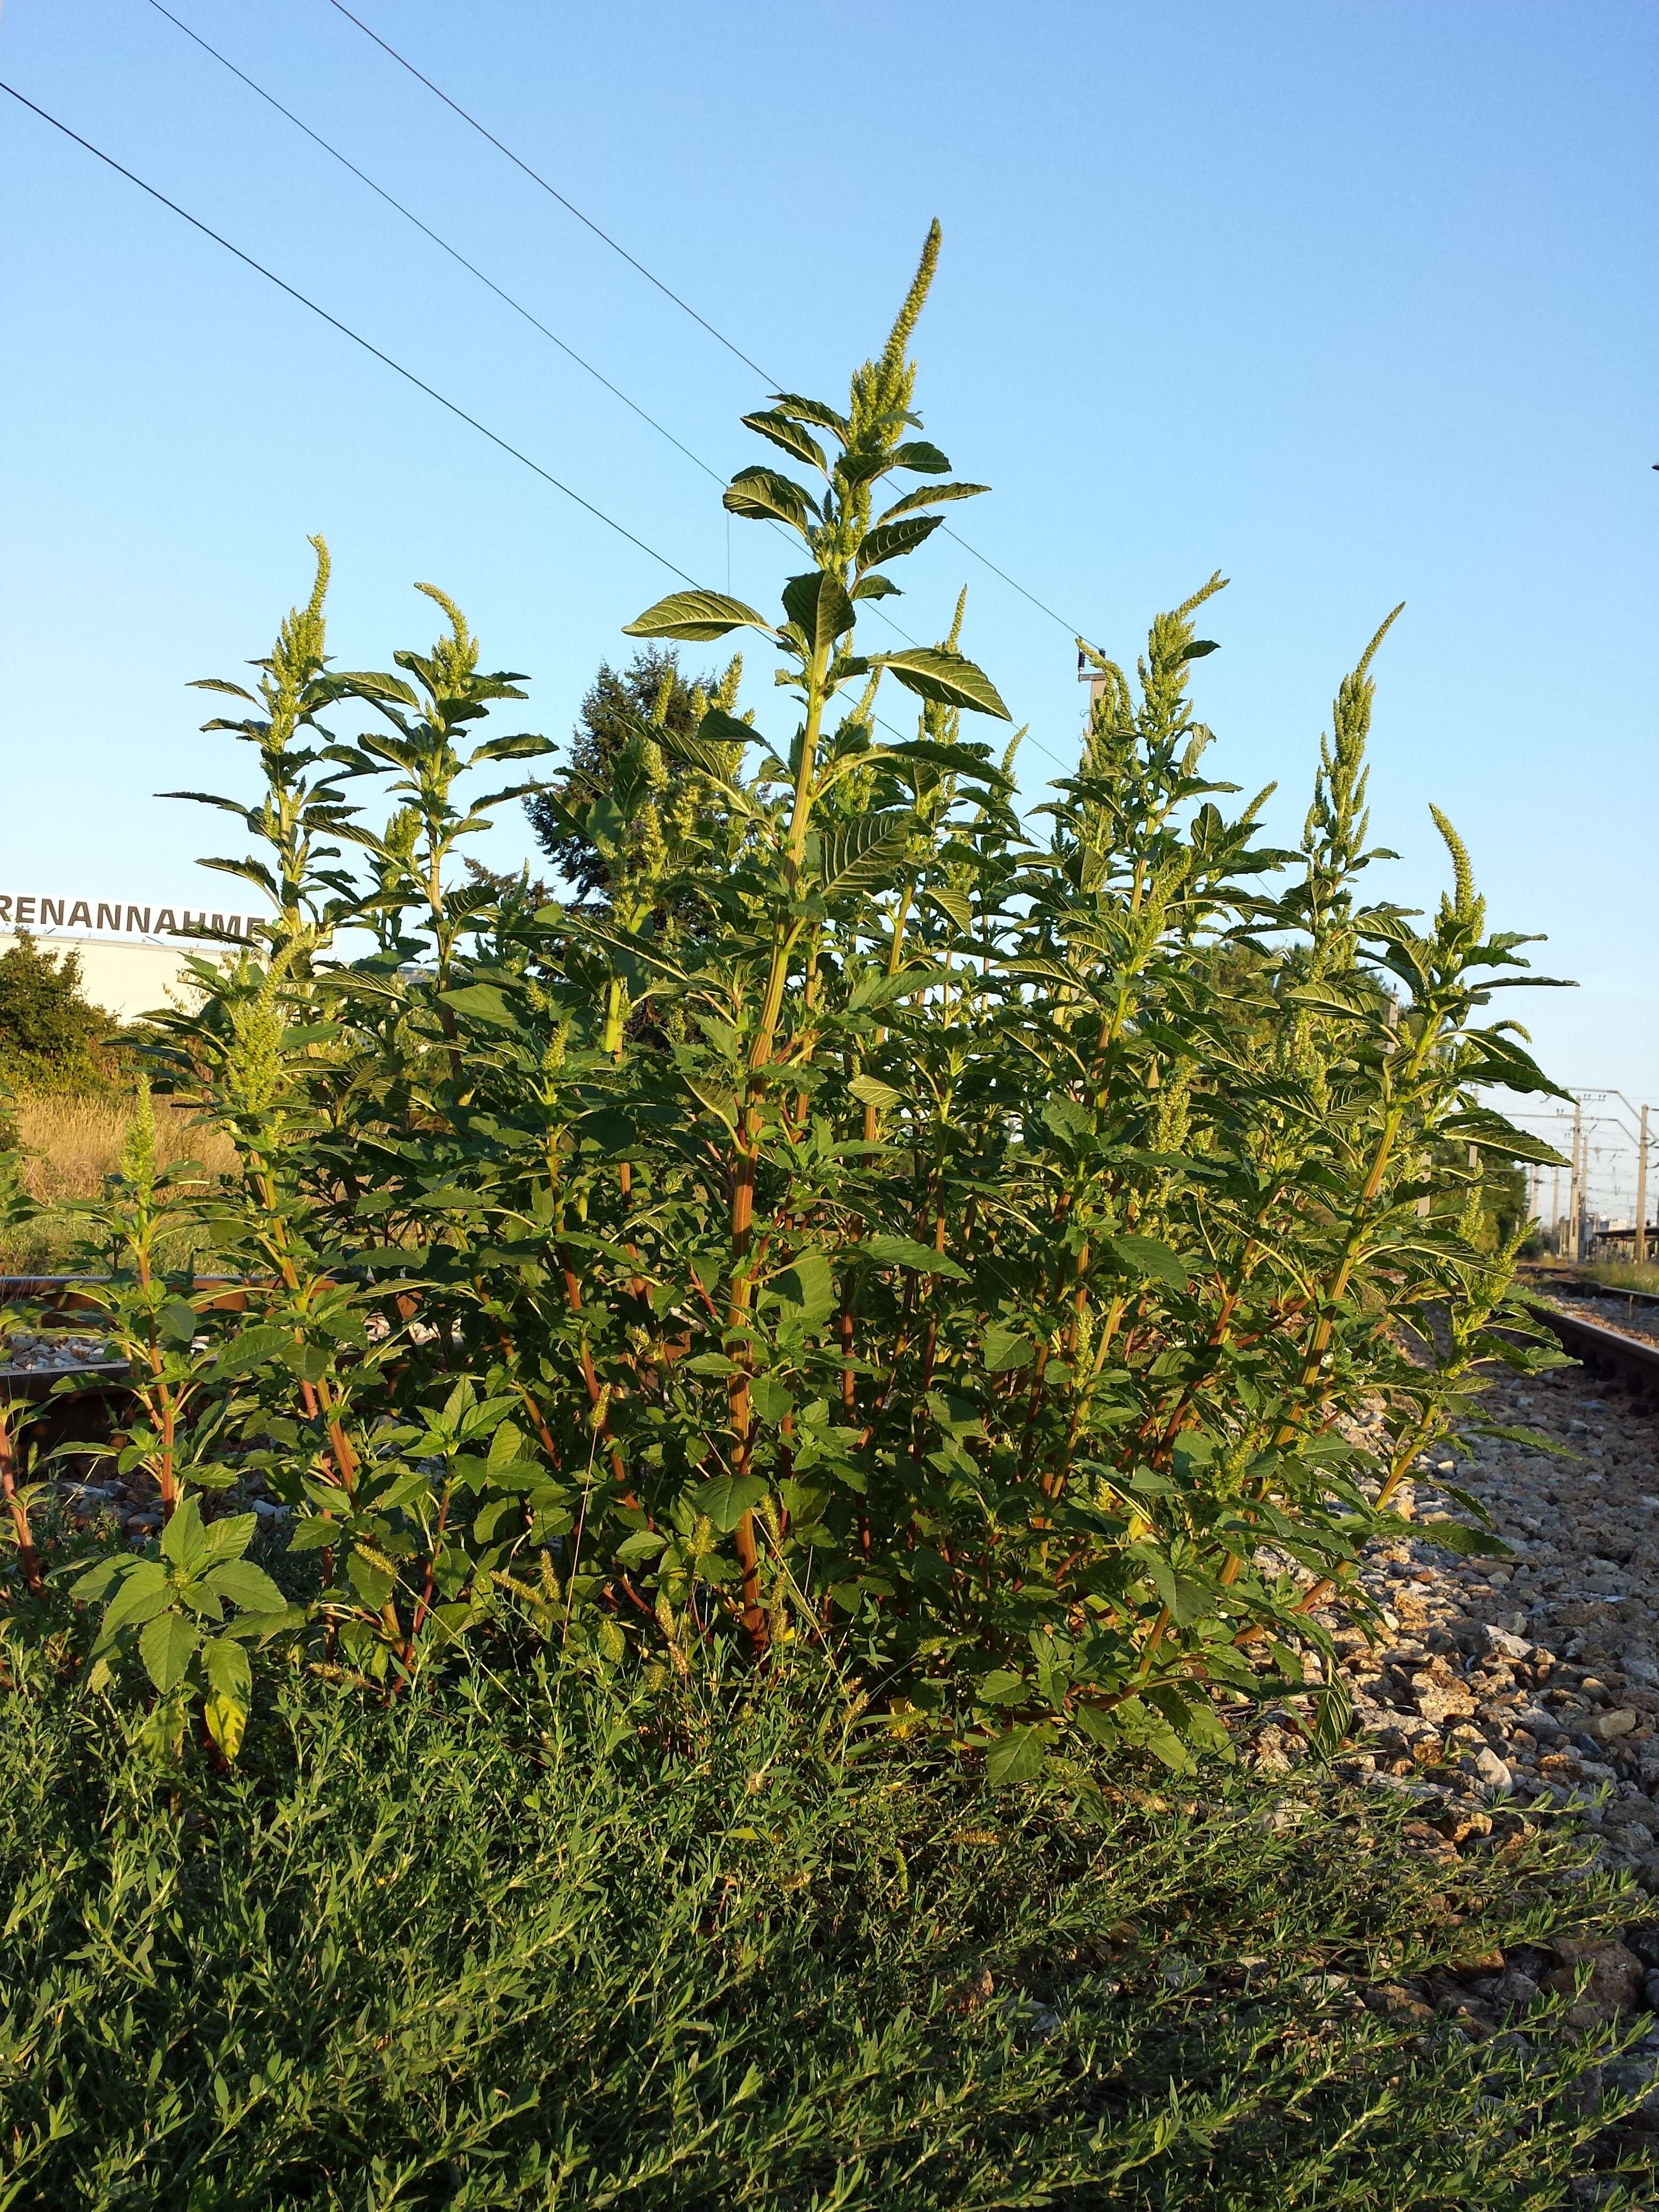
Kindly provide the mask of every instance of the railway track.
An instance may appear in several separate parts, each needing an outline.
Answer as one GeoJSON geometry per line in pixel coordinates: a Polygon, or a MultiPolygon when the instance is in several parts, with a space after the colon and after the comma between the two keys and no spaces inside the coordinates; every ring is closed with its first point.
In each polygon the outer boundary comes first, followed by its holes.
{"type": "Polygon", "coordinates": [[[1589,1278],[1542,1273],[1528,1276],[1528,1302],[1537,1316],[1555,1334],[1564,1348],[1595,1373],[1613,1376],[1643,1394],[1659,1397],[1659,1293],[1613,1288],[1589,1278]]]}

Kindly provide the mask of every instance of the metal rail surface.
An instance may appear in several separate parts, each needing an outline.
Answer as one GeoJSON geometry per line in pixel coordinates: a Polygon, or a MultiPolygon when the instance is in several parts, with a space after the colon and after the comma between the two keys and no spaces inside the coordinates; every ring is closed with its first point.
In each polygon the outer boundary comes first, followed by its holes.
{"type": "Polygon", "coordinates": [[[1540,1298],[1528,1301],[1534,1314],[1555,1334],[1564,1347],[1594,1371],[1613,1373],[1636,1389],[1659,1396],[1659,1343],[1638,1338],[1565,1312],[1540,1298]]]}

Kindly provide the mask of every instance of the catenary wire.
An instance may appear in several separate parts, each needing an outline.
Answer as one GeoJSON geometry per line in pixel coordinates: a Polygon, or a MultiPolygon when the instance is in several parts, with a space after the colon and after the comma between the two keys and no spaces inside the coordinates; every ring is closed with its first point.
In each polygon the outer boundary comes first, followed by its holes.
{"type": "Polygon", "coordinates": [[[210,240],[476,431],[694,589],[699,588],[694,577],[450,398],[291,284],[5,81],[0,80],[1,90],[210,240]]]}
{"type": "MultiPolygon", "coordinates": [[[[469,111],[339,0],[330,0],[330,4],[469,126],[619,256],[728,351],[775,390],[781,383],[638,259],[469,111]]],[[[1076,640],[1085,635],[1081,626],[1071,623],[945,523],[943,532],[1076,640]]]]}
{"type": "MultiPolygon", "coordinates": [[[[249,89],[505,303],[717,484],[725,483],[723,476],[540,319],[537,315],[349,157],[159,0],[149,0],[151,7],[249,89]]],[[[878,604],[869,610],[889,629],[913,647],[918,641],[878,604]]],[[[1063,769],[1067,765],[1048,745],[1030,738],[1032,747],[1063,769]]],[[[876,718],[883,728],[893,729],[882,717],[876,718]]],[[[1004,577],[1017,590],[1024,590],[1013,579],[1004,577]]]]}
{"type": "MultiPolygon", "coordinates": [[[[15,87],[3,80],[0,80],[0,90],[8,94],[21,105],[117,173],[137,186],[148,196],[179,216],[199,233],[223,248],[246,266],[275,285],[286,295],[316,315],[342,335],[348,338],[412,386],[450,412],[509,456],[528,468],[537,476],[559,491],[617,534],[664,567],[683,581],[694,588],[699,588],[696,579],[638,536],[557,477],[550,471],[469,412],[457,403],[430,385],[359,332],[334,315],[252,256],[195,216],[100,148],[30,99],[15,87]]],[[[708,465],[700,461],[668,433],[665,430],[662,434],[702,467],[707,468],[708,465]]],[[[897,731],[882,717],[878,716],[874,719],[891,734],[902,738],[902,733],[897,731]]],[[[652,421],[641,409],[634,410],[641,415],[642,419],[652,421]]],[[[169,20],[178,23],[178,19],[171,16],[164,8],[160,12],[168,15],[169,20]]],[[[410,220],[416,222],[418,227],[425,230],[427,226],[418,223],[418,219],[411,216],[410,220]]],[[[434,238],[434,241],[441,244],[445,242],[436,239],[436,234],[428,232],[428,235],[434,238]]],[[[890,618],[884,617],[890,627],[896,629],[890,618]]],[[[1039,744],[1037,750],[1047,751],[1047,748],[1039,744]]],[[[617,396],[625,399],[627,396],[619,392],[617,396]]],[[[662,428],[653,422],[653,428],[662,428]]],[[[1052,758],[1057,757],[1051,753],[1048,756],[1052,758]]],[[[205,45],[204,41],[198,40],[198,44],[205,45]]],[[[188,28],[180,23],[179,28],[188,28]]],[[[317,135],[307,131],[307,136],[317,135]]],[[[364,178],[365,183],[373,181],[364,178]]],[[[497,289],[492,283],[490,289],[497,289]]],[[[239,77],[243,73],[235,71],[239,77]]],[[[216,54],[215,58],[222,58],[216,54]]],[[[347,167],[355,167],[348,162],[347,167]]],[[[457,254],[458,260],[463,258],[457,254]]],[[[301,130],[307,128],[301,124],[301,130]]],[[[715,480],[720,481],[716,474],[715,480]]],[[[906,635],[900,630],[900,635],[906,635]]],[[[279,105],[273,100],[272,105],[279,105]]],[[[715,475],[712,470],[708,473],[715,475]]],[[[488,278],[482,280],[489,283],[488,278]]],[[[354,172],[361,175],[362,172],[354,172]]]]}
{"type": "Polygon", "coordinates": [[[282,116],[519,315],[713,480],[723,483],[723,477],[510,293],[336,147],[159,0],[149,0],[150,5],[202,50],[282,116]]]}

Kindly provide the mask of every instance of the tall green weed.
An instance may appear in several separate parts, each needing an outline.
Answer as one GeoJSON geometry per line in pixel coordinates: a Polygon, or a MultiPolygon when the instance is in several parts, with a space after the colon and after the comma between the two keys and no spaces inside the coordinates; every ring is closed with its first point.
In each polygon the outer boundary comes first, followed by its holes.
{"type": "MultiPolygon", "coordinates": [[[[1123,1741],[1180,1768],[1225,1745],[1224,1702],[1297,1687],[1318,1600],[1346,1589],[1414,1457],[1455,1423],[1478,1426],[1480,1366],[1559,1358],[1508,1292],[1519,1227],[1493,1250],[1480,1163],[1537,1152],[1480,1095],[1553,1087],[1489,1001],[1526,975],[1520,934],[1491,928],[1462,842],[1437,813],[1452,882],[1431,919],[1367,902],[1366,752],[1380,631],[1339,690],[1299,846],[1279,850],[1209,765],[1189,687],[1218,578],[1154,623],[1133,675],[1089,647],[1098,693],[1076,769],[1022,820],[1000,697],[952,629],[935,645],[871,649],[866,620],[969,484],[921,433],[909,345],[938,252],[935,233],[890,336],[836,405],[786,393],[744,420],[777,457],[735,477],[726,508],[782,526],[800,563],[770,614],[709,591],[672,593],[629,627],[668,644],[757,635],[783,700],[744,711],[737,663],[687,711],[671,685],[537,800],[543,817],[594,859],[592,901],[543,907],[462,868],[468,842],[533,786],[477,784],[551,750],[537,735],[479,733],[523,679],[486,671],[465,618],[435,586],[441,635],[381,673],[336,672],[325,655],[326,555],[253,684],[213,684],[262,776],[253,804],[219,798],[253,849],[214,860],[269,898],[270,941],[171,1024],[155,1072],[235,1147],[237,1171],[212,1189],[131,1166],[88,1216],[147,1408],[127,1462],[153,1470],[167,1513],[194,1487],[260,1472],[322,1578],[301,1631],[281,1608],[204,1611],[177,1560],[117,1561],[95,1585],[117,1658],[136,1642],[178,1736],[197,1685],[223,1750],[240,1737],[244,1649],[286,1627],[318,1665],[390,1692],[473,1642],[505,1666],[544,1649],[685,1675],[734,1637],[757,1662],[802,1639],[836,1647],[898,1725],[938,1731],[1006,1780],[1123,1741]],[[195,1213],[246,1287],[246,1310],[143,1255],[154,1208],[195,1213]],[[1380,1446],[1347,1442],[1341,1419],[1372,1400],[1387,1409],[1380,1446]]],[[[1416,1531],[1466,1552],[1496,1547],[1475,1525],[1416,1531]]],[[[1328,1690],[1314,1731],[1328,1747],[1347,1714],[1328,1690]]]]}

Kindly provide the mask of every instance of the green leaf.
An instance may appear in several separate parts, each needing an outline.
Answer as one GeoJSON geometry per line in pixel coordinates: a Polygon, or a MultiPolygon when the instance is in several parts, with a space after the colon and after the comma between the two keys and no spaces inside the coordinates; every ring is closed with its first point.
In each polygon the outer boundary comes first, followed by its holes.
{"type": "Polygon", "coordinates": [[[915,551],[942,523],[944,517],[936,515],[911,515],[897,520],[877,524],[864,535],[857,552],[857,568],[860,574],[915,551]]]}
{"type": "Polygon", "coordinates": [[[863,1104],[875,1107],[878,1110],[890,1109],[902,1103],[902,1094],[885,1083],[867,1073],[860,1073],[849,1082],[848,1090],[852,1096],[863,1104]]]}
{"type": "Polygon", "coordinates": [[[773,635],[772,625],[761,615],[744,603],[724,594],[698,588],[666,596],[624,628],[623,635],[642,637],[665,637],[695,643],[721,638],[735,629],[748,626],[773,635]]]}
{"type": "Polygon", "coordinates": [[[855,1254],[882,1266],[890,1265],[965,1279],[969,1272],[955,1259],[914,1238],[883,1233],[866,1237],[854,1249],[855,1254]]]}
{"type": "Polygon", "coordinates": [[[207,1557],[212,1562],[239,1559],[246,1551],[257,1529],[258,1516],[253,1511],[244,1514],[223,1516],[211,1524],[207,1529],[207,1557]]]}
{"type": "Polygon", "coordinates": [[[211,1372],[216,1381],[246,1373],[286,1352],[294,1341],[291,1331],[267,1323],[240,1329],[220,1352],[211,1372]]]}
{"type": "Polygon", "coordinates": [[[193,1306],[184,1299],[174,1299],[164,1305],[157,1316],[157,1329],[164,1340],[174,1345],[187,1346],[193,1340],[199,1326],[198,1317],[193,1306]]]}
{"type": "Polygon", "coordinates": [[[1328,1762],[1347,1738],[1353,1720],[1354,1703],[1347,1686],[1339,1680],[1316,1693],[1314,1724],[1308,1733],[1308,1741],[1313,1755],[1322,1762],[1328,1762]]]}
{"type": "Polygon", "coordinates": [[[773,1376],[757,1376],[751,1382],[750,1388],[750,1401],[761,1420],[776,1425],[793,1411],[793,1402],[789,1389],[773,1376]]]}
{"type": "Polygon", "coordinates": [[[493,1025],[518,1030],[522,1025],[520,1014],[498,987],[485,983],[477,983],[440,993],[441,1001],[463,1016],[493,1025]]]}
{"type": "Polygon", "coordinates": [[[1411,1534],[1437,1548],[1467,1556],[1510,1556],[1510,1547],[1495,1534],[1455,1522],[1415,1521],[1404,1524],[1411,1534]]]}
{"type": "Polygon", "coordinates": [[[1123,1271],[1139,1278],[1160,1280],[1176,1291],[1185,1291],[1189,1278],[1184,1263],[1170,1247],[1155,1239],[1127,1234],[1103,1240],[1103,1248],[1123,1271]]]}
{"type": "Polygon", "coordinates": [[[737,745],[743,746],[759,741],[759,734],[753,726],[716,705],[708,709],[698,726],[697,736],[705,744],[724,746],[737,745]]]}
{"type": "Polygon", "coordinates": [[[892,453],[890,465],[919,473],[942,474],[948,472],[951,463],[937,447],[923,439],[902,443],[892,453]]]}
{"type": "Polygon", "coordinates": [[[395,1587],[395,1576],[355,1549],[347,1559],[347,1570],[349,1579],[363,1604],[370,1611],[379,1614],[395,1587]]]}
{"type": "Polygon", "coordinates": [[[820,1251],[806,1250],[798,1255],[789,1267],[781,1273],[771,1286],[781,1298],[801,1310],[803,1319],[810,1325],[826,1316],[834,1302],[834,1280],[828,1259],[820,1251]]]}
{"type": "Polygon", "coordinates": [[[821,889],[827,902],[866,894],[882,887],[904,860],[914,824],[908,811],[893,810],[857,817],[839,825],[823,838],[821,848],[821,889]]]}
{"type": "Polygon", "coordinates": [[[183,1677],[199,1640],[197,1630],[179,1613],[169,1611],[150,1620],[139,1637],[139,1652],[143,1665],[155,1687],[164,1693],[173,1689],[183,1677]]]}
{"type": "Polygon", "coordinates": [[[789,392],[778,392],[770,395],[780,411],[797,420],[830,430],[844,441],[851,433],[848,419],[823,403],[789,392]]]}
{"type": "Polygon", "coordinates": [[[1120,1740],[1120,1733],[1115,1724],[1107,1713],[1089,1705],[1080,1703],[1073,1711],[1071,1717],[1075,1726],[1095,1743],[1107,1749],[1114,1747],[1120,1740]]]}
{"type": "Polygon", "coordinates": [[[252,1698],[252,1668],[244,1645],[234,1640],[221,1637],[208,1640],[204,1646],[204,1671],[210,1689],[221,1698],[236,1704],[246,1713],[252,1698]]]}
{"type": "Polygon", "coordinates": [[[918,647],[899,653],[872,656],[872,666],[885,666],[908,689],[933,703],[983,713],[1005,720],[1012,719],[990,680],[973,662],[945,647],[918,647]]]}
{"type": "Polygon", "coordinates": [[[247,1706],[216,1692],[210,1692],[204,1703],[204,1718],[210,1735],[227,1761],[234,1761],[239,1753],[245,1734],[247,1717],[247,1706]]]}
{"type": "Polygon", "coordinates": [[[717,1533],[726,1535],[735,1530],[744,1514],[751,1510],[767,1492],[767,1483],[757,1475],[722,1473],[705,1480],[690,1493],[696,1510],[707,1515],[717,1533]]]}
{"type": "Polygon", "coordinates": [[[133,1565],[110,1602],[100,1624],[99,1643],[106,1644],[118,1629],[152,1619],[169,1603],[169,1579],[167,1571],[158,1560],[141,1560],[133,1565]]]}
{"type": "Polygon", "coordinates": [[[188,1573],[194,1571],[210,1558],[209,1544],[195,1498],[188,1493],[177,1505],[166,1524],[161,1538],[161,1550],[165,1558],[188,1573]]]}
{"type": "Polygon", "coordinates": [[[799,459],[823,470],[827,468],[826,457],[822,447],[800,424],[780,410],[748,414],[740,418],[744,425],[799,459]]]}
{"type": "Polygon", "coordinates": [[[817,505],[805,488],[790,478],[768,468],[752,468],[738,472],[725,494],[722,503],[728,511],[745,519],[781,521],[805,535],[817,505]]]}
{"type": "MultiPolygon", "coordinates": [[[[251,1562],[238,1558],[211,1567],[202,1578],[206,1587],[215,1595],[247,1611],[257,1613],[279,1611],[286,1602],[279,1588],[265,1571],[251,1562]]],[[[331,1528],[338,1534],[337,1524],[323,1523],[331,1528]]]]}
{"type": "Polygon", "coordinates": [[[1034,1781],[1041,1774],[1044,1763],[1044,1733],[1038,1727],[1024,1726],[1010,1729],[991,1747],[987,1758],[987,1781],[997,1787],[1034,1781]]]}
{"type": "Polygon", "coordinates": [[[925,764],[1006,793],[1013,788],[1011,779],[978,748],[962,743],[950,744],[927,739],[919,739],[881,748],[881,757],[902,764],[925,764]]]}
{"type": "Polygon", "coordinates": [[[624,1567],[635,1568],[653,1558],[665,1548],[666,1539],[658,1533],[645,1528],[630,1533],[616,1548],[614,1556],[624,1567]]]}
{"type": "Polygon", "coordinates": [[[988,490],[990,487],[971,483],[951,483],[916,488],[890,505],[877,520],[877,526],[887,524],[896,518],[938,503],[976,496],[988,490]]]}
{"type": "Polygon", "coordinates": [[[817,569],[787,579],[781,595],[783,606],[789,621],[803,633],[809,652],[833,652],[836,640],[854,628],[856,615],[848,593],[836,578],[817,569]]]}
{"type": "Polygon", "coordinates": [[[853,587],[851,595],[854,600],[876,600],[890,596],[902,596],[900,587],[888,577],[878,571],[871,571],[861,576],[853,587]]]}
{"type": "Polygon", "coordinates": [[[1035,1357],[1035,1346],[1030,1339],[1014,1331],[993,1324],[985,1329],[981,1341],[981,1364],[988,1373],[1000,1373],[1024,1368],[1035,1357]]]}
{"type": "Polygon", "coordinates": [[[1016,1703],[1024,1695],[1027,1685],[1024,1674],[1012,1669],[1000,1668],[993,1670],[980,1679],[975,1686],[975,1694],[979,1703],[993,1705],[1016,1703]]]}

